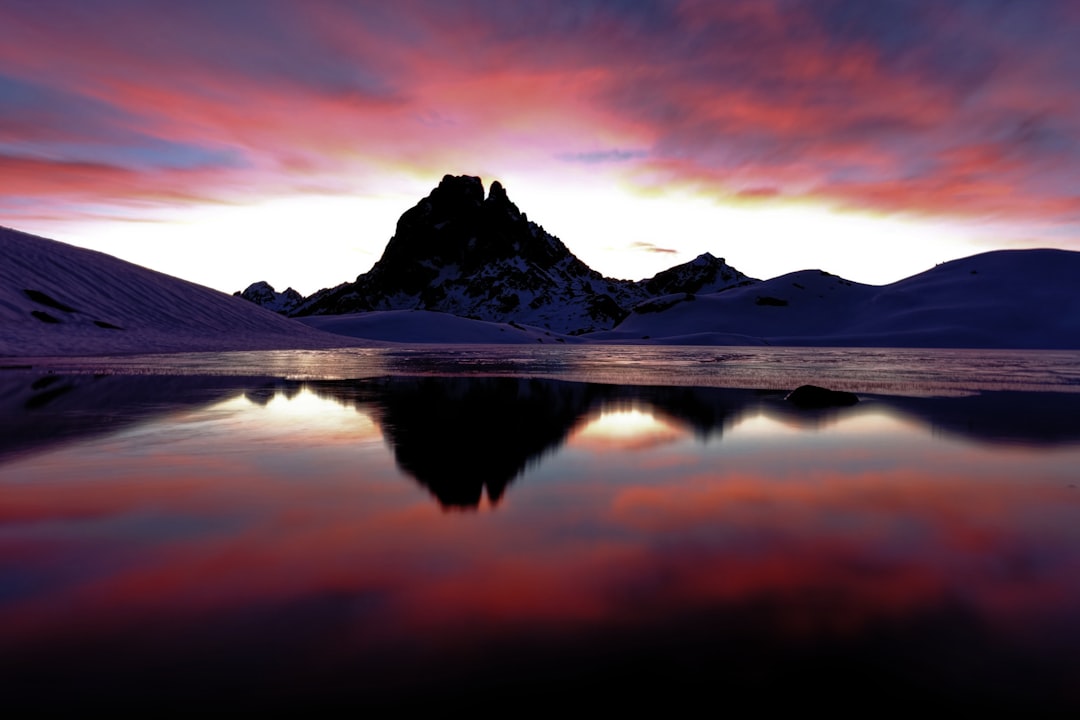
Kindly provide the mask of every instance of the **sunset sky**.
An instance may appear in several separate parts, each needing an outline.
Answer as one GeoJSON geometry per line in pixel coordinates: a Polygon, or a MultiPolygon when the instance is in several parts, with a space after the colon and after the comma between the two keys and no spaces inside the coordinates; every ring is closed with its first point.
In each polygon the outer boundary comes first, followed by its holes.
{"type": "Polygon", "coordinates": [[[1080,247],[1080,2],[1071,0],[740,0],[519,2],[355,1],[0,0],[0,224],[88,247],[232,293],[259,279],[307,293],[354,278],[378,260],[400,214],[429,192],[444,174],[469,174],[503,182],[513,202],[605,275],[638,279],[708,251],[755,278],[818,267],[861,282],[886,283],[960,256],[1003,247],[1080,247]]]}

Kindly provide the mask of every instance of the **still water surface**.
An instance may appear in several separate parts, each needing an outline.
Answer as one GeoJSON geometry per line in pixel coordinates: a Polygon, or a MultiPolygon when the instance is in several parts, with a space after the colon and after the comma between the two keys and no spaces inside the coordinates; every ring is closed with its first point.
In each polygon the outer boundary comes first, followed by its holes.
{"type": "Polygon", "coordinates": [[[417,703],[464,704],[493,711],[526,706],[670,707],[703,700],[719,707],[817,704],[856,710],[940,706],[1080,710],[1080,397],[1075,354],[999,354],[963,375],[950,353],[899,371],[905,393],[889,394],[864,387],[871,366],[902,362],[871,350],[829,376],[834,386],[844,373],[863,400],[852,408],[797,410],[775,388],[828,358],[802,350],[773,362],[755,349],[743,362],[715,348],[668,350],[685,370],[639,362],[623,374],[594,355],[535,373],[537,355],[482,356],[466,349],[381,357],[374,373],[358,372],[338,355],[247,354],[229,366],[222,355],[118,360],[102,376],[103,360],[0,372],[0,686],[9,705],[39,708],[109,706],[269,708],[417,703]],[[707,376],[694,362],[774,380],[741,388],[727,382],[643,383],[641,378],[707,376]]]}
{"type": "Polygon", "coordinates": [[[456,375],[528,377],[622,384],[786,389],[810,382],[842,390],[906,395],[949,394],[992,389],[1080,392],[1080,351],[1035,351],[862,348],[685,347],[603,345],[545,346],[420,345],[332,350],[199,353],[91,358],[33,359],[36,367],[82,372],[114,372],[160,374],[267,375],[297,379],[351,379],[389,375],[456,375]]]}

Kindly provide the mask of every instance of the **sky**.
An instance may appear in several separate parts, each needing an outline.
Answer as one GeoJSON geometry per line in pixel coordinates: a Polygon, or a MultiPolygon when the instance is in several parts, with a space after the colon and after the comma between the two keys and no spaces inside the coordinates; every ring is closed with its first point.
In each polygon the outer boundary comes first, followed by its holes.
{"type": "Polygon", "coordinates": [[[1080,247],[1080,7],[1074,0],[519,0],[370,0],[94,0],[0,0],[0,224],[106,253],[231,293],[259,280],[309,293],[353,279],[379,259],[400,215],[451,173],[501,181],[514,203],[591,266],[608,276],[639,279],[708,251],[759,279],[816,267],[862,282],[883,285],[950,259],[998,248],[1080,247]]]}

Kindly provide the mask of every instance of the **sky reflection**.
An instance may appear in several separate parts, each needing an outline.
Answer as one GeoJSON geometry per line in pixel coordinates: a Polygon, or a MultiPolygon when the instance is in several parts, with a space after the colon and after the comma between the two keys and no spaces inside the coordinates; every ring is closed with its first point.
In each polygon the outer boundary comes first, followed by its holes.
{"type": "Polygon", "coordinates": [[[591,447],[601,452],[608,452],[645,450],[684,438],[690,430],[686,426],[660,415],[647,406],[628,404],[606,408],[590,417],[572,431],[566,443],[571,447],[591,447]]]}
{"type": "MultiPolygon", "coordinates": [[[[910,699],[1077,708],[1075,643],[1080,637],[1080,489],[1075,488],[1080,444],[1041,448],[960,441],[881,408],[800,423],[770,395],[542,383],[427,378],[250,389],[200,407],[174,408],[108,435],[95,435],[0,464],[0,661],[16,703],[148,702],[165,694],[193,704],[225,699],[237,708],[316,700],[361,705],[433,698],[463,701],[486,689],[524,697],[541,682],[605,693],[652,678],[649,692],[729,693],[748,698],[780,679],[810,693],[835,690],[856,675],[873,686],[912,681],[910,699]],[[436,501],[445,478],[409,476],[415,464],[394,442],[437,450],[444,443],[421,432],[442,429],[463,404],[486,411],[512,390],[522,407],[551,409],[528,424],[547,444],[512,444],[513,416],[495,418],[510,434],[474,437],[443,465],[454,477],[494,442],[523,455],[497,504],[481,495],[477,512],[448,512],[436,501]]],[[[457,424],[481,428],[464,412],[457,424]]]]}

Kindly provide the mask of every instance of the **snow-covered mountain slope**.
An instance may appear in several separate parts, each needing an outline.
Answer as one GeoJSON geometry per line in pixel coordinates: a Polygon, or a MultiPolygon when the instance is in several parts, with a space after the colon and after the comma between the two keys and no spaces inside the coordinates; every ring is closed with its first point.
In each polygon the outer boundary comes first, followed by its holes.
{"type": "Polygon", "coordinates": [[[640,299],[635,305],[650,299],[676,293],[713,293],[735,287],[752,285],[760,281],[749,278],[728,265],[724,258],[717,258],[710,253],[704,253],[691,261],[662,271],[651,278],[632,283],[640,299]]]}
{"type": "Polygon", "coordinates": [[[287,314],[300,305],[304,299],[300,293],[291,287],[282,292],[277,292],[268,282],[260,281],[250,285],[244,291],[234,293],[234,296],[247,300],[267,309],[282,314],[287,314]]]}
{"type": "Polygon", "coordinates": [[[316,315],[297,318],[298,321],[314,328],[338,334],[383,341],[407,343],[504,344],[569,343],[582,342],[578,338],[518,324],[497,323],[464,318],[444,313],[419,310],[393,310],[341,315],[316,315]]]}
{"type": "Polygon", "coordinates": [[[321,332],[237,298],[99,253],[0,227],[0,356],[76,355],[237,349],[314,348],[359,344],[354,340],[321,332]]]}
{"type": "MultiPolygon", "coordinates": [[[[572,334],[611,328],[637,304],[654,296],[675,292],[709,292],[753,281],[709,253],[641,282],[604,278],[571,253],[561,241],[530,220],[511,202],[499,182],[492,183],[487,198],[480,178],[447,176],[429,195],[403,214],[381,258],[369,272],[348,283],[317,292],[288,314],[295,316],[353,313],[374,310],[431,310],[473,319],[535,326],[559,333],[572,334]]],[[[266,302],[254,296],[248,299],[267,305],[278,302],[271,292],[266,302]]]]}
{"type": "Polygon", "coordinates": [[[945,263],[918,275],[881,287],[857,284],[820,271],[800,271],[749,286],[708,295],[673,295],[640,305],[614,331],[590,334],[587,339],[605,341],[648,341],[674,343],[810,345],[833,346],[1019,348],[1080,348],[1080,253],[1058,250],[1014,250],[991,252],[945,263]]]}

